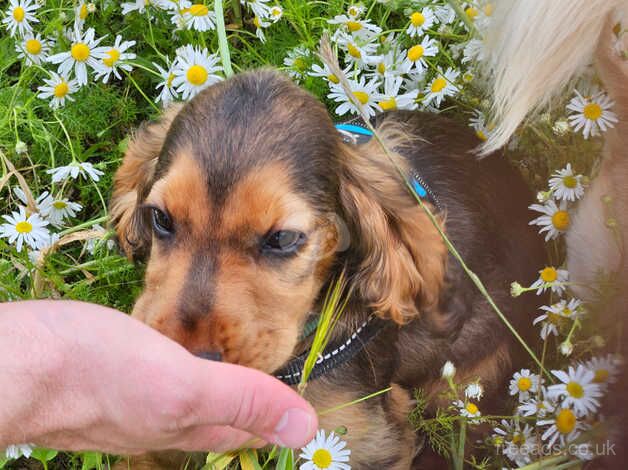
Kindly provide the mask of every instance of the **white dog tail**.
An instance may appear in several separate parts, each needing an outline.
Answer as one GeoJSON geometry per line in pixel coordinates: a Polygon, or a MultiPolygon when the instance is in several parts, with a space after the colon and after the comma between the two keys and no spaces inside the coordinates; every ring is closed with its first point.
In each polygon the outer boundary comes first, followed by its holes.
{"type": "Polygon", "coordinates": [[[628,0],[499,0],[496,5],[493,21],[487,35],[490,66],[494,73],[493,97],[494,103],[493,111],[496,127],[480,150],[484,155],[504,146],[527,115],[547,103],[553,95],[559,93],[566,84],[586,66],[592,63],[602,29],[610,13],[622,9],[628,10],[628,0]]]}

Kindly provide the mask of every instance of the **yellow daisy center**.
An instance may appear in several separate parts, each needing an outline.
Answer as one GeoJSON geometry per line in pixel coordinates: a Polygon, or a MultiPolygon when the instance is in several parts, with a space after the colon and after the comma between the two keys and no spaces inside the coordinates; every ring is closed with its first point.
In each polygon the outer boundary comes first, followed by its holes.
{"type": "Polygon", "coordinates": [[[565,307],[562,312],[564,316],[570,316],[573,312],[569,307],[565,307]]]}
{"type": "Polygon", "coordinates": [[[111,67],[118,61],[120,57],[120,53],[117,49],[113,48],[106,52],[106,53],[108,57],[103,58],[103,62],[106,66],[111,67]]]}
{"type": "Polygon", "coordinates": [[[546,315],[548,315],[548,319],[550,322],[551,323],[557,326],[560,326],[563,321],[563,317],[562,317],[559,315],[551,312],[546,315]]]}
{"type": "Polygon", "coordinates": [[[317,449],[314,453],[312,457],[312,462],[319,468],[325,469],[330,467],[332,463],[332,456],[330,452],[326,449],[317,449]]]}
{"type": "Polygon", "coordinates": [[[348,21],[346,24],[349,31],[351,32],[355,32],[361,30],[362,28],[363,27],[361,23],[357,21],[348,21]]]}
{"type": "Polygon", "coordinates": [[[253,22],[256,27],[257,28],[261,28],[261,22],[258,16],[255,16],[253,22]]]}
{"type": "Polygon", "coordinates": [[[431,89],[432,93],[437,93],[441,91],[446,87],[447,83],[447,82],[444,78],[439,76],[432,82],[431,89]]]}
{"type": "Polygon", "coordinates": [[[397,104],[395,99],[393,96],[392,98],[378,102],[378,105],[385,111],[389,110],[393,110],[397,108],[397,104]]]}
{"type": "Polygon", "coordinates": [[[527,391],[531,388],[532,384],[531,378],[527,377],[520,377],[517,382],[517,386],[520,391],[527,391]]]}
{"type": "Polygon", "coordinates": [[[570,223],[570,217],[567,211],[560,210],[552,215],[551,220],[553,225],[557,230],[564,231],[569,227],[570,223]]]}
{"type": "Polygon", "coordinates": [[[473,7],[470,7],[466,9],[465,12],[470,19],[473,20],[477,17],[478,13],[479,13],[477,9],[473,7]]]}
{"type": "Polygon", "coordinates": [[[420,12],[415,12],[411,14],[410,19],[413,26],[418,27],[423,25],[425,21],[425,19],[424,15],[420,12]]]}
{"type": "Polygon", "coordinates": [[[483,9],[485,15],[488,16],[492,16],[494,8],[492,3],[489,3],[485,5],[483,9]]]}
{"type": "Polygon", "coordinates": [[[574,381],[571,381],[567,384],[566,389],[570,396],[571,396],[578,399],[583,397],[584,395],[584,390],[582,386],[578,383],[574,381]]]}
{"type": "Polygon", "coordinates": [[[377,72],[380,74],[384,74],[386,71],[386,66],[384,62],[379,62],[377,66],[377,72]]]}
{"type": "Polygon", "coordinates": [[[202,4],[193,4],[189,9],[190,15],[200,17],[208,15],[209,11],[207,6],[202,4]]]}
{"type": "Polygon", "coordinates": [[[282,10],[278,8],[273,8],[271,11],[271,15],[275,17],[277,17],[281,15],[282,14],[282,10]]]}
{"type": "Polygon", "coordinates": [[[83,3],[80,8],[79,13],[79,17],[81,20],[85,20],[87,18],[88,14],[88,9],[86,4],[84,3],[83,3]]]}
{"type": "Polygon", "coordinates": [[[15,226],[16,231],[19,233],[29,233],[31,232],[33,228],[32,224],[26,221],[19,221],[15,226]]]}
{"type": "Polygon", "coordinates": [[[369,100],[369,96],[366,92],[360,91],[354,91],[353,94],[356,99],[363,105],[367,104],[369,100]]]}
{"type": "Polygon", "coordinates": [[[25,44],[25,48],[28,53],[33,55],[37,55],[41,52],[42,46],[41,42],[39,40],[35,39],[28,39],[25,44]]]}
{"type": "Polygon", "coordinates": [[[71,46],[71,55],[76,61],[83,62],[89,58],[90,54],[90,49],[86,44],[82,43],[77,43],[71,46]]]}
{"type": "Polygon", "coordinates": [[[422,58],[422,57],[424,53],[424,49],[422,45],[415,45],[409,49],[407,53],[407,57],[411,62],[415,62],[422,58]]]}
{"type": "Polygon", "coordinates": [[[327,79],[331,82],[338,85],[339,81],[338,77],[334,74],[329,74],[327,77],[327,79]]]}
{"type": "Polygon", "coordinates": [[[61,82],[54,86],[53,93],[56,98],[62,98],[66,96],[68,94],[69,90],[69,86],[67,82],[65,81],[61,81],[61,82]]]}
{"type": "Polygon", "coordinates": [[[483,141],[486,141],[487,139],[487,137],[485,133],[481,130],[477,130],[476,132],[476,136],[483,141]]]}
{"type": "Polygon", "coordinates": [[[522,446],[526,442],[525,438],[523,434],[518,433],[518,434],[513,435],[512,442],[514,444],[518,446],[522,446]]]}
{"type": "Polygon", "coordinates": [[[25,15],[25,11],[22,7],[18,6],[13,10],[13,14],[12,15],[16,22],[21,22],[24,20],[25,15]]]}
{"type": "Polygon", "coordinates": [[[167,82],[166,84],[168,88],[171,88],[172,86],[173,81],[175,77],[176,76],[172,73],[170,73],[168,77],[167,82]]]}
{"type": "Polygon", "coordinates": [[[360,59],[362,55],[359,49],[354,45],[350,43],[349,43],[347,47],[349,54],[353,57],[357,59],[360,59]]]}
{"type": "Polygon", "coordinates": [[[465,72],[462,77],[464,82],[468,82],[467,83],[472,81],[474,77],[473,73],[469,72],[465,72]]]}
{"type": "Polygon", "coordinates": [[[585,105],[583,109],[583,114],[586,119],[590,120],[595,121],[601,117],[603,111],[600,105],[596,103],[590,103],[585,105]]]}
{"type": "Polygon", "coordinates": [[[53,204],[52,204],[55,209],[61,210],[67,207],[67,203],[61,200],[60,200],[53,202],[53,204]]]}
{"type": "Polygon", "coordinates": [[[564,177],[563,178],[562,180],[565,187],[571,189],[575,188],[577,185],[577,178],[571,175],[569,175],[564,177]]]}
{"type": "Polygon", "coordinates": [[[208,73],[206,69],[200,65],[192,65],[188,70],[186,75],[189,82],[196,86],[200,86],[200,85],[204,84],[208,77],[208,73]]]}
{"type": "Polygon", "coordinates": [[[359,12],[359,10],[355,7],[349,7],[348,12],[350,16],[354,17],[358,16],[359,12]]]}
{"type": "Polygon", "coordinates": [[[553,267],[546,267],[541,271],[540,276],[542,280],[546,283],[556,282],[558,275],[557,270],[553,267]]]}
{"type": "Polygon", "coordinates": [[[479,411],[478,407],[473,403],[469,402],[465,407],[466,410],[469,414],[474,415],[478,413],[479,411]]]}
{"type": "Polygon", "coordinates": [[[300,71],[305,71],[307,68],[307,62],[301,57],[297,57],[294,61],[294,68],[300,71]]]}
{"type": "Polygon", "coordinates": [[[596,369],[594,375],[593,382],[598,383],[604,383],[608,380],[609,376],[610,375],[608,370],[604,369],[596,369]]]}
{"type": "Polygon", "coordinates": [[[558,431],[562,434],[568,434],[574,430],[576,423],[576,418],[574,413],[569,409],[562,409],[558,414],[555,421],[556,427],[558,431]]]}

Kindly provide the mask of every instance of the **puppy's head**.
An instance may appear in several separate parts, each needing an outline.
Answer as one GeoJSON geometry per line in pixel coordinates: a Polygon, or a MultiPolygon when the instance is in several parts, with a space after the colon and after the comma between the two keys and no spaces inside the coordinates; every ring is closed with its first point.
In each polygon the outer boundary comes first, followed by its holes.
{"type": "Polygon", "coordinates": [[[264,71],[245,74],[213,86],[184,106],[168,110],[160,121],[146,126],[133,138],[116,177],[111,212],[122,247],[131,256],[149,256],[144,290],[132,314],[195,352],[268,371],[275,370],[290,358],[309,312],[315,307],[322,289],[339,263],[350,264],[357,294],[380,314],[401,322],[417,314],[422,302],[433,303],[430,292],[437,288],[442,279],[442,247],[420,246],[427,233],[412,233],[403,217],[419,217],[411,225],[427,223],[379,155],[361,160],[361,151],[345,147],[321,103],[276,72],[264,71]],[[349,249],[341,255],[337,252],[349,236],[349,249]],[[348,231],[339,230],[338,218],[346,221],[348,231]]]}

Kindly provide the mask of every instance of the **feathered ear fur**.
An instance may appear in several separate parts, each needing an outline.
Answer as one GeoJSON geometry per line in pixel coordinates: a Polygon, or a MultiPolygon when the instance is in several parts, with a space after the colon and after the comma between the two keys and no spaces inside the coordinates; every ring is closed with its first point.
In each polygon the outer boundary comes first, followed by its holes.
{"type": "Polygon", "coordinates": [[[178,104],[170,106],[158,121],[143,124],[131,138],[121,166],[117,171],[114,178],[114,186],[110,209],[111,222],[115,227],[120,246],[128,257],[132,258],[143,254],[150,243],[150,232],[143,222],[138,206],[142,201],[149,189],[148,185],[153,178],[158,158],[168,131],[172,122],[182,107],[178,104]]]}
{"type": "MultiPolygon", "coordinates": [[[[340,197],[352,233],[351,250],[353,270],[353,281],[359,295],[371,305],[380,317],[392,319],[400,325],[414,318],[424,309],[431,309],[436,305],[444,278],[447,250],[438,232],[406,187],[394,165],[382,150],[379,143],[374,140],[369,143],[358,147],[343,146],[340,197]]],[[[410,141],[408,136],[391,126],[384,125],[379,130],[391,150],[397,143],[410,141]]],[[[394,154],[394,160],[405,170],[408,164],[399,155],[394,154]]]]}
{"type": "Polygon", "coordinates": [[[487,66],[494,74],[493,84],[494,116],[497,125],[481,148],[482,154],[486,155],[503,146],[528,114],[543,105],[563,88],[583,67],[592,63],[600,35],[608,17],[614,11],[628,10],[626,0],[499,0],[487,35],[488,59],[487,66]]]}

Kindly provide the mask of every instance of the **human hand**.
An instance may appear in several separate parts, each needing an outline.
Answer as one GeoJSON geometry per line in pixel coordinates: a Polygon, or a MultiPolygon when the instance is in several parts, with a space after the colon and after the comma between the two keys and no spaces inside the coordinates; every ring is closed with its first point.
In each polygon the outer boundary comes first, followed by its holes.
{"type": "Polygon", "coordinates": [[[252,442],[254,436],[286,447],[301,447],[312,438],[317,428],[316,414],[310,405],[287,386],[264,373],[236,365],[214,362],[195,357],[178,344],[138,321],[115,310],[87,303],[60,301],[30,301],[0,305],[0,402],[9,405],[0,410],[0,449],[9,444],[31,442],[41,446],[66,450],[99,450],[111,453],[136,454],[152,450],[170,449],[223,451],[245,445],[252,447],[261,445],[262,441],[252,442]]]}

